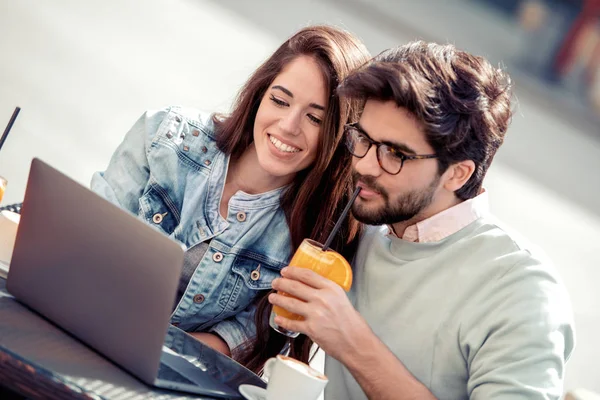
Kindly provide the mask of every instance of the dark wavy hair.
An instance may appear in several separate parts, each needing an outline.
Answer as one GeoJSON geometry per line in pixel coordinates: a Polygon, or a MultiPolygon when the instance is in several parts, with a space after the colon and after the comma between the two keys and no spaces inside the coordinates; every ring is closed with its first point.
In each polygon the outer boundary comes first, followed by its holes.
{"type": "MultiPolygon", "coordinates": [[[[317,158],[311,167],[299,172],[290,186],[282,195],[281,202],[291,234],[292,251],[298,247],[305,237],[324,242],[353,191],[350,173],[350,157],[342,143],[344,124],[357,118],[364,103],[359,99],[339,98],[335,91],[338,84],[354,70],[368,61],[370,56],[365,46],[354,36],[348,32],[331,26],[310,26],[299,31],[283,43],[252,75],[241,90],[231,113],[227,116],[216,115],[213,119],[215,123],[218,149],[236,159],[252,144],[255,117],[262,98],[276,77],[289,62],[302,55],[312,57],[320,67],[327,86],[329,102],[320,130],[317,158]]],[[[289,344],[289,355],[307,363],[312,342],[304,334],[291,341],[270,329],[268,323],[271,307],[265,293],[256,301],[258,306],[256,314],[257,337],[231,351],[235,359],[257,373],[261,371],[266,360],[281,352],[289,344]]],[[[352,217],[348,217],[331,247],[350,259],[356,247],[360,226],[352,217]]]]}
{"type": "Polygon", "coordinates": [[[459,199],[464,200],[475,197],[481,190],[483,180],[496,152],[503,142],[512,115],[511,106],[511,80],[503,70],[494,67],[485,59],[456,49],[453,45],[444,45],[417,41],[385,51],[344,80],[337,91],[341,96],[360,100],[373,99],[384,101],[392,100],[399,106],[406,109],[422,123],[427,140],[437,155],[439,174],[443,173],[451,164],[469,159],[475,163],[475,170],[470,179],[454,193],[459,199]]]}

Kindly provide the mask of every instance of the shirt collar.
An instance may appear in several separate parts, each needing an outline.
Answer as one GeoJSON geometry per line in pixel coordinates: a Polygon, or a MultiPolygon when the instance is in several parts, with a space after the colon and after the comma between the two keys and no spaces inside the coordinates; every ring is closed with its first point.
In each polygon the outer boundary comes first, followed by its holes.
{"type": "MultiPolygon", "coordinates": [[[[406,228],[405,232],[401,239],[412,242],[418,242],[423,243],[439,241],[457,232],[482,216],[489,212],[489,202],[487,193],[484,188],[481,193],[473,198],[460,203],[428,218],[406,228]]],[[[388,234],[396,235],[390,225],[388,226],[388,234]]]]}

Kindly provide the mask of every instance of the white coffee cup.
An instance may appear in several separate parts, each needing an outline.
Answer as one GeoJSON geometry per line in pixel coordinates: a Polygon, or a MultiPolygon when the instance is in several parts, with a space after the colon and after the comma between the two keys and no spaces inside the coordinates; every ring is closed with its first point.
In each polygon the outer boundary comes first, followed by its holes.
{"type": "Polygon", "coordinates": [[[11,259],[16,237],[17,230],[20,219],[20,214],[5,210],[0,212],[0,261],[6,264],[10,264],[11,259]]]}
{"type": "Polygon", "coordinates": [[[310,366],[292,358],[280,355],[275,358],[269,359],[265,365],[265,373],[269,378],[267,383],[266,396],[266,400],[316,400],[321,394],[328,382],[327,377],[310,366]]]}

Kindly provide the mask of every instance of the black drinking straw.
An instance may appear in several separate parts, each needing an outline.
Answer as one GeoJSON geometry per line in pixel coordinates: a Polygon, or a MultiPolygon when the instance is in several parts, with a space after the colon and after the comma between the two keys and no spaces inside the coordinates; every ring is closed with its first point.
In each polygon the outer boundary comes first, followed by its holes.
{"type": "Polygon", "coordinates": [[[335,236],[352,205],[359,193],[362,187],[357,187],[354,192],[350,200],[343,211],[326,241],[322,248],[324,252],[328,249],[335,236]]]}
{"type": "Polygon", "coordinates": [[[20,107],[16,107],[7,126],[4,131],[3,135],[0,139],[0,149],[1,149],[18,115],[20,111],[20,107]]]}

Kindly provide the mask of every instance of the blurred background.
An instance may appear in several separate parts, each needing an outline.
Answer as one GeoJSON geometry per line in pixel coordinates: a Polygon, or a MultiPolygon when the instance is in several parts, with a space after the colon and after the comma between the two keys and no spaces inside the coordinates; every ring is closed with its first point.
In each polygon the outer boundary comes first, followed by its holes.
{"type": "Polygon", "coordinates": [[[94,171],[103,170],[126,131],[145,110],[178,103],[210,111],[227,111],[238,89],[258,64],[295,30],[312,23],[329,23],[344,27],[360,36],[373,54],[413,39],[453,43],[461,48],[483,56],[509,70],[516,84],[515,119],[486,179],[493,212],[546,251],[555,262],[570,293],[574,309],[577,332],[577,348],[567,367],[566,390],[583,387],[600,392],[600,268],[600,178],[600,32],[599,17],[600,1],[576,0],[323,0],[319,1],[231,0],[90,0],[83,2],[72,0],[0,0],[0,124],[3,128],[17,104],[23,109],[0,154],[0,174],[9,180],[3,205],[22,201],[31,158],[38,156],[87,186],[94,171]]]}

